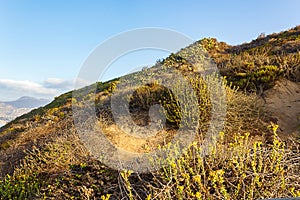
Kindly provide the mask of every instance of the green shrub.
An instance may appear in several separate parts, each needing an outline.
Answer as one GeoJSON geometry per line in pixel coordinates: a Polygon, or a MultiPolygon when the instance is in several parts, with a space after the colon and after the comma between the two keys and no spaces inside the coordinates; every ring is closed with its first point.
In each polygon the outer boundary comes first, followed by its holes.
{"type": "Polygon", "coordinates": [[[260,92],[270,88],[274,86],[276,81],[279,79],[283,71],[278,68],[277,66],[269,65],[268,66],[264,66],[258,69],[250,71],[251,72],[238,72],[233,76],[229,77],[228,80],[241,89],[248,91],[260,91],[260,92]]]}
{"type": "MultiPolygon", "coordinates": [[[[278,137],[276,132],[278,125],[271,125],[270,127],[273,132],[273,139],[269,145],[258,140],[252,140],[249,133],[241,134],[234,134],[234,140],[231,142],[227,142],[225,133],[221,132],[219,136],[219,140],[216,146],[210,146],[210,154],[204,157],[202,155],[202,147],[198,142],[194,142],[183,155],[174,160],[174,152],[170,152],[170,157],[166,160],[169,164],[163,168],[160,172],[154,173],[155,179],[160,182],[161,187],[152,187],[151,196],[155,196],[158,199],[231,199],[258,199],[300,196],[300,191],[298,173],[300,165],[294,163],[294,157],[288,156],[291,152],[278,137]]],[[[134,189],[128,181],[129,173],[125,181],[132,200],[132,192],[134,189]]]]}

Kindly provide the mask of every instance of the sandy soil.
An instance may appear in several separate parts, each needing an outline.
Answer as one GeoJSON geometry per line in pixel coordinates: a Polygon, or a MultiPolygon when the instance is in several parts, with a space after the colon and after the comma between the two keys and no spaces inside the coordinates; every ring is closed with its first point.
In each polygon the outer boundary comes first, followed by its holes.
{"type": "Polygon", "coordinates": [[[274,114],[273,118],[276,118],[279,126],[283,133],[288,134],[297,134],[299,137],[300,129],[300,82],[294,82],[286,80],[282,80],[277,82],[273,88],[268,90],[264,92],[265,105],[267,109],[274,114]]]}

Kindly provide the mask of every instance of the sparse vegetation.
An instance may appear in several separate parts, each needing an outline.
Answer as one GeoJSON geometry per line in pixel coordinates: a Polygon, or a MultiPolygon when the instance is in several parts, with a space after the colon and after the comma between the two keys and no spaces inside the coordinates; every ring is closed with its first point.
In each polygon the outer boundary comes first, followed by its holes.
{"type": "MultiPolygon", "coordinates": [[[[273,116],[259,103],[256,93],[263,94],[265,90],[273,87],[277,80],[285,78],[295,82],[300,80],[299,27],[284,32],[258,38],[250,43],[233,47],[212,38],[203,39],[176,53],[163,60],[159,60],[154,67],[128,75],[127,78],[139,78],[142,73],[155,77],[155,73],[162,73],[173,67],[180,72],[192,87],[197,97],[199,107],[195,111],[199,111],[199,126],[195,140],[182,155],[178,155],[176,144],[170,144],[174,132],[187,123],[181,121],[188,105],[185,105],[176,98],[176,91],[172,91],[158,82],[147,83],[135,90],[133,94],[125,97],[129,102],[130,115],[138,124],[147,125],[149,118],[148,113],[151,106],[161,104],[164,108],[167,122],[157,137],[143,140],[123,141],[121,130],[117,129],[112,114],[110,102],[112,93],[118,90],[118,83],[123,80],[119,78],[104,83],[100,82],[79,90],[76,98],[69,92],[58,97],[51,103],[22,116],[0,129],[0,199],[149,199],[256,199],[300,196],[300,162],[299,155],[300,143],[299,138],[285,137],[274,122],[273,116]],[[82,143],[76,132],[72,118],[72,105],[83,107],[85,101],[95,102],[96,113],[99,118],[96,125],[108,131],[107,136],[113,144],[134,145],[130,150],[145,153],[155,149],[162,149],[174,145],[164,165],[160,170],[142,174],[126,170],[117,172],[92,157],[82,143]],[[203,139],[208,129],[213,105],[206,80],[193,65],[199,61],[206,62],[209,53],[218,66],[222,75],[227,78],[222,79],[226,96],[226,112],[224,128],[215,135],[218,139],[216,145],[209,146],[209,153],[203,156],[203,139]]],[[[179,81],[173,87],[179,91],[186,91],[179,81]]],[[[189,101],[187,92],[184,100],[189,101]]],[[[158,157],[153,163],[161,162],[158,157]]]]}

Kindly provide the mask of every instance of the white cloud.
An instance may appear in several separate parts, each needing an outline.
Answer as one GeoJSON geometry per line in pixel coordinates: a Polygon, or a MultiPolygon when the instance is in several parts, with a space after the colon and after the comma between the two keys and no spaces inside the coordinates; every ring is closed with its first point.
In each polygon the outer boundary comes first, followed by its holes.
{"type": "Polygon", "coordinates": [[[4,79],[0,79],[0,88],[6,90],[12,90],[27,93],[41,95],[54,95],[58,93],[58,90],[56,89],[44,87],[44,86],[38,83],[26,80],[21,80],[4,79]]]}
{"type": "MultiPolygon", "coordinates": [[[[75,80],[67,80],[56,78],[49,78],[44,81],[45,82],[39,83],[36,82],[25,80],[0,79],[0,101],[14,100],[22,96],[31,96],[39,98],[45,98],[52,99],[53,97],[74,89],[75,84],[75,80]]],[[[92,84],[88,81],[80,79],[76,79],[76,88],[80,88],[87,85],[92,84]]]]}
{"type": "Polygon", "coordinates": [[[72,89],[74,85],[74,81],[72,80],[67,80],[56,78],[49,78],[45,80],[43,84],[44,86],[44,87],[48,88],[52,88],[62,90],[70,90],[72,89]]]}
{"type": "Polygon", "coordinates": [[[74,88],[78,89],[79,88],[93,84],[91,81],[79,78],[71,80],[67,80],[56,78],[49,78],[44,81],[43,85],[48,88],[54,88],[60,90],[73,90],[74,88]]]}

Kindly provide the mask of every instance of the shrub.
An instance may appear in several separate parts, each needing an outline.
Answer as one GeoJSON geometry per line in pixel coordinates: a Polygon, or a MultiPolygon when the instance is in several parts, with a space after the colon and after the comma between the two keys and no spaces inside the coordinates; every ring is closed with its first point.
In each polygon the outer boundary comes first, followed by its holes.
{"type": "Polygon", "coordinates": [[[233,82],[233,84],[238,86],[241,89],[249,91],[259,91],[261,92],[274,86],[276,81],[278,80],[282,73],[282,69],[281,71],[277,66],[269,65],[268,65],[247,73],[243,73],[239,72],[235,74],[235,76],[229,78],[228,80],[232,82],[233,82]]]}
{"type": "MultiPolygon", "coordinates": [[[[198,142],[194,142],[183,155],[176,159],[172,156],[175,155],[170,151],[170,157],[167,159],[169,164],[160,171],[154,174],[154,180],[160,184],[158,188],[155,183],[151,188],[151,196],[157,199],[168,199],[172,198],[181,199],[256,199],[300,196],[300,181],[297,174],[300,167],[300,163],[294,163],[295,156],[296,158],[299,152],[293,152],[292,148],[287,148],[284,143],[278,137],[276,131],[278,126],[273,124],[269,127],[273,130],[273,139],[270,144],[265,143],[251,138],[249,133],[241,134],[234,134],[234,141],[227,143],[225,133],[221,132],[219,136],[220,138],[216,146],[211,146],[209,155],[202,157],[202,148],[198,142]]],[[[128,176],[131,174],[127,174],[126,179],[127,188],[131,197],[134,189],[128,182],[128,176]]]]}

